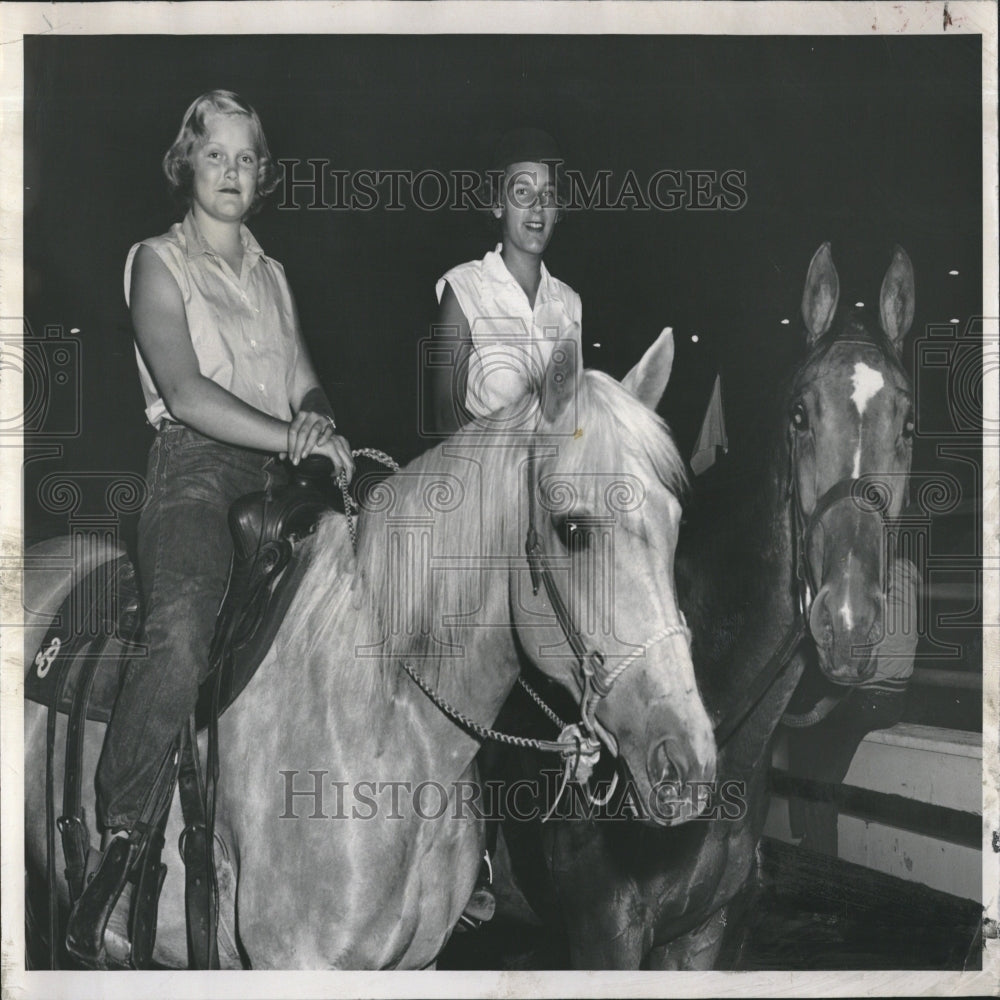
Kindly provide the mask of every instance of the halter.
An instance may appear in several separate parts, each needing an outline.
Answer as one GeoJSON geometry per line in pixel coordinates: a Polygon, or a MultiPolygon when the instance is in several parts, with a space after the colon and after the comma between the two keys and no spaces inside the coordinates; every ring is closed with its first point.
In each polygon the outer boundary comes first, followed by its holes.
{"type": "Polygon", "coordinates": [[[863,513],[877,514],[884,524],[888,519],[889,498],[879,495],[877,482],[867,477],[845,477],[834,484],[817,501],[811,514],[807,515],[803,510],[795,477],[791,474],[789,484],[789,493],[792,503],[796,526],[794,539],[796,575],[798,598],[798,612],[804,619],[808,617],[811,604],[814,597],[818,578],[809,556],[812,539],[816,529],[828,511],[839,503],[852,500],[863,513]]]}
{"type": "Polygon", "coordinates": [[[868,506],[867,512],[879,515],[885,523],[888,519],[888,500],[879,494],[876,481],[868,477],[846,477],[833,484],[817,501],[811,513],[806,514],[802,505],[795,474],[796,451],[793,441],[790,451],[789,475],[786,493],[792,506],[795,525],[793,536],[796,585],[796,603],[792,622],[781,638],[773,654],[732,710],[720,721],[715,730],[717,749],[721,749],[736,732],[756,706],[789,665],[799,645],[807,633],[807,623],[818,577],[810,561],[809,550],[814,532],[830,509],[845,500],[862,501],[868,506]]]}

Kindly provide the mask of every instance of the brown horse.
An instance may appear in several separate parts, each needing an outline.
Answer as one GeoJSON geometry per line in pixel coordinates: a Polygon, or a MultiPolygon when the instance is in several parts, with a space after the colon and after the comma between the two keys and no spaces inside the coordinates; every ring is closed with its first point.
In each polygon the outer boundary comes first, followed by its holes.
{"type": "MultiPolygon", "coordinates": [[[[808,660],[813,659],[829,679],[847,685],[868,678],[874,668],[871,651],[882,633],[886,591],[883,519],[899,516],[910,466],[913,423],[910,382],[900,362],[900,350],[915,310],[913,272],[907,254],[897,247],[881,288],[879,330],[856,310],[837,317],[839,281],[827,243],[811,261],[802,302],[806,354],[774,396],[778,412],[760,417],[771,439],[755,483],[741,481],[737,491],[694,505],[681,532],[676,567],[680,603],[691,625],[698,683],[717,723],[719,788],[727,790],[704,819],[668,831],[636,823],[576,815],[540,826],[507,821],[503,830],[514,878],[537,913],[563,927],[573,966],[591,968],[711,969],[716,965],[730,904],[750,876],[767,809],[771,738],[808,660]]],[[[488,777],[522,777],[542,762],[507,753],[484,769],[488,777]]],[[[503,884],[500,899],[517,897],[510,884],[503,884]]]]}
{"type": "MultiPolygon", "coordinates": [[[[224,968],[420,968],[432,965],[471,896],[482,853],[482,814],[468,807],[476,792],[474,758],[480,744],[472,724],[490,724],[514,684],[520,655],[579,698],[602,682],[588,709],[590,723],[645,791],[663,779],[712,781],[716,751],[709,718],[697,694],[688,640],[671,583],[685,471],[668,431],[653,412],[669,376],[674,344],[665,333],[622,385],[599,373],[580,371],[576,349],[558,349],[532,394],[488,421],[473,424],[366,493],[355,557],[343,518],[330,515],[304,544],[310,567],[265,660],[236,703],[221,717],[216,857],[220,884],[219,946],[224,968]],[[576,527],[612,497],[630,531],[607,551],[565,544],[576,527]],[[586,619],[595,556],[615,585],[613,604],[601,607],[614,626],[610,632],[586,619]],[[416,680],[470,720],[460,725],[438,708],[416,680]],[[540,565],[553,589],[532,589],[531,578],[540,565]],[[529,523],[536,534],[533,564],[523,554],[529,523]],[[577,656],[569,632],[588,647],[588,657],[577,656]],[[557,596],[573,617],[554,615],[557,596]],[[572,508],[559,506],[569,488],[572,508]]],[[[45,871],[44,776],[46,710],[25,702],[25,822],[29,871],[45,871]]],[[[181,968],[187,961],[177,801],[166,832],[166,867],[154,961],[181,968]]],[[[26,573],[27,662],[31,668],[46,626],[73,583],[64,573],[26,573]]],[[[85,814],[95,816],[92,776],[105,726],[87,724],[85,814]]],[[[60,787],[65,725],[59,723],[55,787],[60,787]]],[[[119,553],[88,553],[84,571],[119,553]]],[[[60,846],[54,868],[65,867],[60,846]]]]}

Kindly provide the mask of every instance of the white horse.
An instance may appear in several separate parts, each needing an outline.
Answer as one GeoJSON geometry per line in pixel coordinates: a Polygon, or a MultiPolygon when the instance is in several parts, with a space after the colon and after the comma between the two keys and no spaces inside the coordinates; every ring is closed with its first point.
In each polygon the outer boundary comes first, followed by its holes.
{"type": "MultiPolygon", "coordinates": [[[[237,702],[221,716],[216,855],[220,890],[219,943],[222,967],[345,969],[423,968],[433,964],[472,894],[483,846],[482,820],[470,808],[478,739],[443,713],[401,668],[405,661],[437,695],[479,723],[490,724],[517,678],[521,656],[580,698],[585,680],[545,588],[533,589],[523,547],[531,511],[557,587],[588,646],[600,646],[611,689],[593,709],[593,726],[645,796],[665,782],[712,781],[715,770],[715,739],[695,682],[687,632],[677,606],[672,571],[685,471],[666,427],[653,412],[668,379],[674,344],[665,332],[621,385],[602,373],[579,371],[575,352],[557,350],[537,390],[514,406],[533,414],[533,432],[491,431],[475,422],[369,492],[360,521],[360,548],[355,558],[343,518],[330,514],[304,544],[310,565],[269,653],[237,702]],[[569,536],[612,510],[615,532],[590,545],[570,543],[569,536]]],[[[166,833],[166,873],[153,960],[173,968],[187,965],[183,867],[176,849],[182,820],[175,800],[166,833]]],[[[46,708],[25,702],[26,836],[29,871],[36,877],[45,870],[44,776],[46,708]]],[[[71,582],[64,574],[25,574],[25,606],[52,615],[64,600],[71,582]]],[[[106,727],[91,721],[86,728],[84,802],[88,820],[94,818],[93,774],[106,727]]],[[[26,647],[29,669],[46,625],[28,623],[26,647]]],[[[56,789],[61,788],[65,718],[57,728],[56,789]]],[[[92,553],[94,564],[119,552],[92,553]]],[[[65,867],[60,846],[55,870],[65,867]]]]}

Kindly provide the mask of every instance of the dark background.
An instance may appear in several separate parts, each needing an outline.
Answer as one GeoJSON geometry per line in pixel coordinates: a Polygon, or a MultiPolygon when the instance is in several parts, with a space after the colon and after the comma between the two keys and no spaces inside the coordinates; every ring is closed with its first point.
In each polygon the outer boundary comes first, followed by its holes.
{"type": "MultiPolygon", "coordinates": [[[[486,169],[495,139],[514,125],[539,124],[558,136],[568,164],[590,178],[599,168],[613,171],[612,191],[630,168],[643,181],[660,169],[745,170],[748,201],[740,211],[579,211],[562,221],[545,259],[551,271],[583,294],[585,362],[621,377],[665,324],[674,326],[677,345],[674,379],[662,408],[688,458],[716,372],[722,373],[732,451],[737,453],[761,394],[775,391],[775,369],[802,336],[798,307],[808,260],[822,241],[832,241],[844,301],[874,305],[895,242],[908,250],[916,271],[917,313],[910,345],[932,325],[960,321],[945,337],[947,350],[974,352],[961,387],[950,374],[956,365],[919,373],[916,471],[944,470],[960,480],[963,498],[941,536],[956,554],[978,550],[980,490],[974,463],[938,453],[958,430],[976,457],[981,389],[975,341],[963,341],[967,324],[981,313],[982,204],[981,54],[978,36],[932,37],[334,36],[33,37],[25,39],[25,309],[34,336],[51,327],[79,330],[79,434],[58,436],[73,393],[52,391],[46,401],[50,439],[29,438],[25,476],[26,532],[31,539],[66,530],[65,516],[42,509],[37,484],[52,471],[143,471],[152,431],[145,424],[121,280],[130,244],[166,230],[176,218],[159,165],[192,98],[213,87],[233,88],[258,108],[275,158],[328,159],[336,169],[486,169]]],[[[491,250],[495,236],[474,211],[307,210],[308,194],[298,193],[299,210],[278,210],[282,188],[250,225],[267,252],[283,262],[300,309],[304,333],[343,430],[354,446],[375,445],[406,461],[424,448],[418,433],[419,344],[435,314],[434,282],[447,268],[491,250]]]]}

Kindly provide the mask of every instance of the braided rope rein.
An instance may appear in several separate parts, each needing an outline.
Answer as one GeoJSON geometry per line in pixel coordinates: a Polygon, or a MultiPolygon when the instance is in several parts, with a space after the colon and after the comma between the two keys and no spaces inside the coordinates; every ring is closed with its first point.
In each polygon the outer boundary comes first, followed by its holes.
{"type": "MultiPolygon", "coordinates": [[[[542,711],[562,732],[557,741],[545,741],[508,735],[481,725],[461,713],[438,696],[423,680],[411,665],[404,661],[402,665],[410,677],[439,708],[465,728],[483,739],[491,739],[525,748],[537,749],[564,754],[567,748],[574,749],[585,739],[576,726],[568,726],[551,708],[523,677],[519,677],[519,683],[542,711]],[[565,735],[569,730],[576,730],[578,735],[565,735]]],[[[343,500],[345,515],[353,551],[357,555],[357,529],[356,518],[360,508],[350,493],[346,474],[340,471],[336,479],[343,500]]],[[[386,452],[373,448],[365,447],[352,450],[352,457],[366,457],[378,462],[395,473],[400,470],[399,464],[386,452]]]]}
{"type": "MultiPolygon", "coordinates": [[[[359,512],[359,506],[350,494],[348,480],[345,472],[341,471],[335,478],[342,497],[344,508],[344,514],[354,554],[357,555],[357,524],[356,519],[359,512]]],[[[351,450],[352,457],[367,457],[390,469],[394,473],[399,472],[400,466],[393,458],[386,453],[378,449],[365,447],[351,450]]]]}

